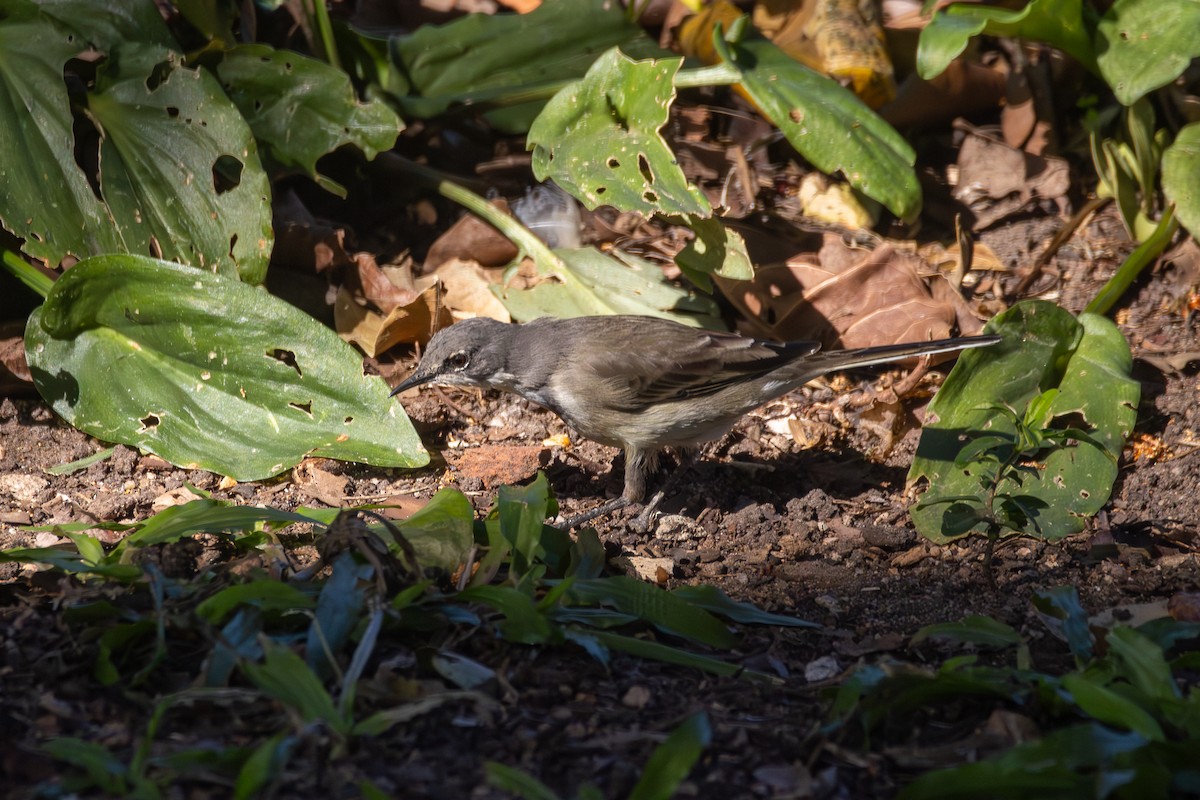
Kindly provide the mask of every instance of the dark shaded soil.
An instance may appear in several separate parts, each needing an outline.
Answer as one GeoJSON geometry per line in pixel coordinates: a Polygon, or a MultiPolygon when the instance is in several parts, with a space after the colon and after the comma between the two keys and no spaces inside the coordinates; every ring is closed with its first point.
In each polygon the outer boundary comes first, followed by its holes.
{"type": "MultiPolygon", "coordinates": [[[[520,647],[480,634],[444,644],[498,671],[475,699],[446,703],[378,737],[360,737],[336,759],[310,737],[307,751],[293,753],[279,797],[352,797],[364,778],[396,797],[499,797],[486,783],[482,765],[490,759],[529,771],[568,797],[590,780],[609,798],[627,795],[654,747],[687,716],[703,708],[713,723],[714,738],[683,792],[700,798],[888,796],[914,772],[988,755],[949,749],[983,723],[989,709],[930,709],[869,751],[850,731],[821,732],[830,707],[826,689],[864,661],[935,663],[949,654],[928,643],[910,647],[909,637],[922,626],[982,613],[1009,623],[1032,639],[1035,666],[1051,670],[1066,657],[1030,608],[1034,590],[1073,584],[1093,615],[1163,601],[1200,585],[1196,548],[1200,522],[1200,444],[1196,371],[1168,374],[1139,361],[1143,392],[1135,443],[1127,450],[1109,508],[1080,535],[1058,542],[1007,540],[997,552],[994,590],[984,578],[981,542],[934,546],[916,535],[905,512],[904,477],[916,443],[924,401],[871,402],[879,386],[898,375],[858,376],[808,388],[751,416],[680,479],[651,533],[633,531],[628,514],[598,523],[614,570],[628,570],[668,584],[714,583],[734,598],[819,623],[821,630],[743,628],[739,650],[719,656],[781,679],[775,686],[615,655],[608,670],[578,649],[520,647]],[[786,424],[797,413],[822,436],[814,448],[800,451],[786,424]]],[[[169,652],[152,686],[100,688],[90,677],[98,645],[59,612],[105,595],[106,588],[13,564],[0,564],[0,765],[7,796],[32,796],[34,785],[54,782],[60,768],[33,748],[51,736],[79,736],[127,753],[141,742],[157,695],[184,688],[194,672],[193,652],[169,652]]],[[[620,463],[613,451],[585,442],[568,448],[542,442],[567,430],[554,416],[512,397],[430,391],[404,401],[436,456],[431,468],[412,474],[325,462],[320,468],[345,478],[345,505],[401,497],[417,503],[443,485],[457,485],[484,511],[498,483],[546,470],[568,515],[619,491],[620,463]]],[[[20,526],[95,520],[139,520],[150,516],[157,498],[188,483],[231,501],[289,508],[317,502],[304,483],[293,479],[227,486],[212,474],[180,470],[120,446],[112,458],[59,478],[44,470],[91,454],[104,446],[62,424],[37,401],[4,399],[0,412],[0,547],[46,545],[58,539],[20,526]]],[[[231,693],[166,713],[150,748],[157,757],[208,742],[215,749],[257,741],[269,706],[259,696],[231,693]]],[[[1176,311],[1181,288],[1170,273],[1147,278],[1118,316],[1138,356],[1195,350],[1196,321],[1176,311]]],[[[373,662],[401,696],[434,679],[415,652],[384,634],[373,662]]],[[[1077,311],[1107,275],[1063,255],[1061,302],[1077,311]]],[[[228,787],[184,784],[172,797],[228,796],[228,787]]],[[[190,554],[202,572],[231,556],[196,545],[190,554]]],[[[312,552],[306,532],[283,538],[298,553],[312,552]]],[[[365,703],[388,705],[396,696],[364,698],[365,703]]]]}

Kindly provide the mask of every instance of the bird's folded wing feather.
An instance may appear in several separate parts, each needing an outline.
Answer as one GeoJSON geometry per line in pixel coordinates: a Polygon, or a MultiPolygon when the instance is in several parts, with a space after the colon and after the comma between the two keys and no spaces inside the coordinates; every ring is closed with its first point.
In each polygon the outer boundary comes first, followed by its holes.
{"type": "Polygon", "coordinates": [[[603,387],[594,400],[622,410],[637,411],[659,403],[711,395],[735,384],[760,377],[816,352],[821,346],[815,342],[770,343],[717,332],[691,334],[685,339],[674,341],[647,342],[648,351],[634,355],[627,352],[607,354],[588,365],[600,382],[592,385],[603,387]]]}

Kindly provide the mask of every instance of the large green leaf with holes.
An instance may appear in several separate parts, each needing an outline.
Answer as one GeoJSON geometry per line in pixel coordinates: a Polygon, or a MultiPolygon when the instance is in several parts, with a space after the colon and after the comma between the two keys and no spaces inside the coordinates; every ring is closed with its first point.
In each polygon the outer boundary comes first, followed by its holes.
{"type": "Polygon", "coordinates": [[[53,266],[72,259],[108,252],[152,254],[257,283],[263,279],[273,240],[270,218],[270,191],[249,126],[209,72],[185,68],[152,4],[31,3],[24,0],[0,0],[0,224],[24,241],[24,252],[53,266]],[[83,89],[70,60],[88,50],[102,55],[93,85],[83,89]],[[72,99],[83,111],[94,132],[71,115],[72,99]],[[67,86],[81,86],[71,98],[67,86]]]}
{"type": "Polygon", "coordinates": [[[1200,53],[1200,3],[1195,0],[1116,0],[1106,12],[1098,27],[1098,68],[1120,102],[1131,105],[1146,94],[1174,81],[1200,53]]]}
{"type": "Polygon", "coordinates": [[[361,356],[334,333],[288,303],[235,279],[141,256],[113,255],[87,259],[65,273],[53,286],[42,307],[31,316],[26,331],[26,355],[39,392],[68,423],[102,440],[128,444],[157,454],[177,465],[211,470],[241,480],[263,479],[289,468],[309,454],[390,467],[417,467],[429,460],[415,432],[381,378],[363,375],[361,356]]]}
{"type": "Polygon", "coordinates": [[[1005,535],[1025,534],[1053,540],[1076,532],[1106,504],[1117,474],[1117,461],[1135,422],[1141,387],[1130,375],[1132,360],[1128,344],[1118,327],[1102,316],[1085,313],[1077,317],[1046,301],[1024,301],[991,320],[984,331],[1002,336],[999,344],[963,353],[932,403],[907,481],[928,483],[928,489],[911,512],[917,530],[935,542],[944,542],[971,533],[987,533],[985,518],[989,500],[1005,535]],[[1010,452],[1016,430],[1011,411],[1020,415],[1040,397],[1046,400],[1043,430],[1079,431],[1064,441],[1023,458],[997,480],[987,460],[959,456],[974,440],[985,437],[1010,452]]]}
{"type": "Polygon", "coordinates": [[[345,189],[317,171],[317,160],[347,143],[354,145],[369,159],[393,147],[403,126],[398,116],[381,99],[359,102],[346,72],[325,63],[291,51],[279,50],[260,44],[244,44],[227,50],[217,68],[220,81],[273,161],[285,167],[298,168],[325,188],[344,198],[345,189]]]}
{"type": "Polygon", "coordinates": [[[711,208],[701,191],[687,181],[672,152],[658,132],[668,119],[669,109],[675,95],[673,80],[682,58],[634,61],[614,47],[596,60],[584,78],[564,88],[549,101],[528,132],[528,145],[533,151],[533,170],[539,181],[551,178],[591,209],[604,205],[646,213],[711,215],[711,208]]]}

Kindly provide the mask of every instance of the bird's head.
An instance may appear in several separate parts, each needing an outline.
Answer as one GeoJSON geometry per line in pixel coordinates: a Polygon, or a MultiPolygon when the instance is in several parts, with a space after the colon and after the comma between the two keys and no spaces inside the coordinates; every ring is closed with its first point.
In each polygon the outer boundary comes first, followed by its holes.
{"type": "Polygon", "coordinates": [[[392,396],[413,387],[428,383],[496,388],[506,388],[506,348],[516,326],[488,318],[473,318],[452,325],[437,332],[430,340],[415,371],[391,392],[392,396]]]}

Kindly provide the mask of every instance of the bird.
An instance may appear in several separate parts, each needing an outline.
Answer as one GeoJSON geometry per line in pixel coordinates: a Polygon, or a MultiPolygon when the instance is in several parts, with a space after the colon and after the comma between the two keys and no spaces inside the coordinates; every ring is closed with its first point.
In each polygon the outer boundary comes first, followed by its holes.
{"type": "Polygon", "coordinates": [[[544,317],[519,325],[483,317],[471,318],[440,329],[432,336],[414,371],[392,391],[390,397],[423,384],[477,387],[511,392],[552,411],[583,437],[623,450],[625,458],[623,492],[615,499],[568,522],[569,528],[645,499],[647,474],[656,468],[658,455],[666,447],[687,451],[724,436],[743,415],[831,371],[992,345],[1001,337],[986,335],[823,352],[818,341],[775,342],[719,331],[697,328],[659,317],[636,315],[604,315],[567,318],[544,317]]]}

